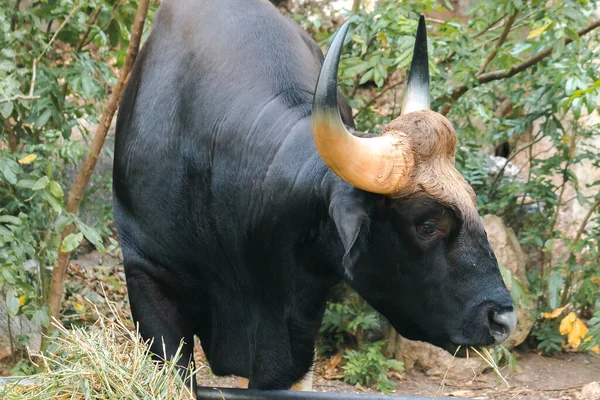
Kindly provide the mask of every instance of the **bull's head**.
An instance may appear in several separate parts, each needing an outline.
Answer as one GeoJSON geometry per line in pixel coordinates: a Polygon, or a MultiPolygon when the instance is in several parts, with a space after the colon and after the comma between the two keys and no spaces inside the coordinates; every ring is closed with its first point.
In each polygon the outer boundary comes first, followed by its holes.
{"type": "Polygon", "coordinates": [[[345,249],[343,264],[348,281],[406,337],[428,341],[452,351],[457,345],[489,345],[503,342],[515,329],[516,317],[510,295],[502,280],[495,257],[478,214],[474,191],[455,168],[455,150],[457,139],[453,126],[444,116],[429,109],[429,77],[425,20],[420,18],[409,78],[401,116],[387,125],[380,136],[354,135],[348,131],[341,120],[337,104],[337,72],[340,55],[348,23],[343,26],[335,38],[325,59],[315,93],[312,116],[313,132],[318,151],[327,166],[352,187],[333,189],[330,200],[330,213],[345,249]]]}

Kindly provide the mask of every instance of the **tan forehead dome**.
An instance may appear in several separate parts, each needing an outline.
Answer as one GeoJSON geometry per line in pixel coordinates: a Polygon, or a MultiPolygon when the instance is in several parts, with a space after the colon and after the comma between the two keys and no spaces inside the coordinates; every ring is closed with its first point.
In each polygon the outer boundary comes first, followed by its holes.
{"type": "Polygon", "coordinates": [[[402,132],[409,137],[412,150],[415,161],[426,160],[432,157],[439,156],[449,156],[454,157],[457,140],[456,134],[452,125],[444,116],[436,112],[429,110],[422,110],[400,116],[388,124],[383,130],[383,134],[390,133],[397,131],[402,132]]]}

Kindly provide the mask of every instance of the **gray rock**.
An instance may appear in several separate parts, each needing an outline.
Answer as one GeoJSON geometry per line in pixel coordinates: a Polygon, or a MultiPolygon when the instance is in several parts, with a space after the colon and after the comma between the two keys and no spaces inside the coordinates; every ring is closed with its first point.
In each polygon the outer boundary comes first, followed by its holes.
{"type": "Polygon", "coordinates": [[[508,279],[508,276],[504,276],[505,283],[510,290],[513,284],[518,284],[523,290],[522,296],[519,300],[519,304],[516,304],[518,321],[516,331],[504,344],[506,348],[511,349],[519,345],[527,338],[535,320],[533,302],[529,301],[530,289],[526,274],[526,259],[516,236],[513,230],[505,225],[501,217],[493,215],[487,215],[483,217],[483,224],[488,236],[488,239],[498,261],[499,265],[509,271],[513,279],[508,279]]]}
{"type": "Polygon", "coordinates": [[[504,166],[503,174],[503,178],[509,180],[518,179],[519,168],[509,160],[508,163],[506,158],[498,156],[484,155],[486,164],[485,171],[491,178],[495,178],[495,177],[502,169],[504,166]]]}
{"type": "Polygon", "coordinates": [[[578,395],[578,400],[600,400],[600,381],[592,382],[587,384],[582,387],[581,391],[578,395]]]}

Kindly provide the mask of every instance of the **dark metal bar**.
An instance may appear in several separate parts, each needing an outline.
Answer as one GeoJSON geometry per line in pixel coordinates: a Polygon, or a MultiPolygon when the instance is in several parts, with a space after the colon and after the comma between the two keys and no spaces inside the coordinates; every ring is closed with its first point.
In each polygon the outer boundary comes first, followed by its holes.
{"type": "MultiPolygon", "coordinates": [[[[429,397],[395,396],[389,396],[378,394],[355,394],[327,392],[310,392],[283,390],[279,390],[265,391],[253,389],[225,388],[219,388],[201,387],[197,389],[197,399],[233,400],[282,399],[305,400],[404,400],[421,400],[434,399],[429,397]]],[[[458,398],[442,398],[436,397],[436,400],[455,400],[458,398]]]]}

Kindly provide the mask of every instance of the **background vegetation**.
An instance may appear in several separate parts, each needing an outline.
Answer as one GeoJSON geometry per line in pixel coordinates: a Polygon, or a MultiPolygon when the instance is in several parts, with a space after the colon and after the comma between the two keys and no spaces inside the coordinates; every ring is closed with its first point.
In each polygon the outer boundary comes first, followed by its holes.
{"type": "MultiPolygon", "coordinates": [[[[585,164],[591,171],[600,167],[600,157],[593,143],[600,143],[598,124],[588,123],[587,116],[596,110],[600,85],[598,32],[600,24],[593,18],[596,2],[583,0],[544,1],[524,0],[479,1],[461,18],[447,19],[452,3],[432,1],[406,2],[382,0],[357,7],[352,13],[330,15],[309,4],[301,13],[286,10],[325,47],[340,21],[350,18],[354,23],[341,64],[340,85],[353,108],[359,129],[374,132],[399,114],[404,80],[411,57],[418,14],[433,15],[428,20],[432,107],[452,120],[459,135],[457,164],[477,193],[481,214],[499,214],[514,230],[528,257],[529,294],[514,285],[513,298],[534,304],[538,319],[527,344],[548,354],[567,349],[586,350],[600,344],[600,255],[599,230],[600,180],[580,184],[574,169],[585,164]],[[499,170],[489,175],[486,154],[493,154],[496,148],[507,157],[499,170]],[[571,233],[563,229],[575,201],[585,212],[571,233]],[[518,157],[523,169],[519,177],[506,177],[502,172],[518,157]],[[567,323],[582,328],[579,342],[568,334],[567,323]]],[[[123,66],[137,3],[129,0],[52,1],[0,0],[0,286],[9,315],[24,315],[47,328],[49,321],[49,281],[60,251],[76,253],[92,247],[100,251],[117,251],[109,204],[101,195],[110,189],[110,177],[97,175],[83,201],[88,217],[66,212],[65,196],[89,146],[91,132],[116,80],[116,71],[123,66]],[[74,223],[75,229],[60,241],[64,228],[74,223]]],[[[321,351],[328,354],[343,353],[344,380],[367,385],[377,381],[380,390],[393,388],[386,372],[402,367],[381,354],[386,323],[355,295],[340,287],[327,308],[322,330],[321,351]]],[[[20,336],[13,347],[28,344],[28,337],[20,336]]],[[[151,3],[148,19],[152,20],[157,4],[151,3]]],[[[103,149],[109,158],[113,149],[108,146],[103,149]]],[[[63,316],[72,311],[62,308],[63,316]]]]}

